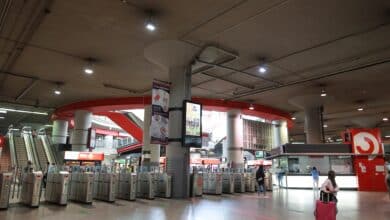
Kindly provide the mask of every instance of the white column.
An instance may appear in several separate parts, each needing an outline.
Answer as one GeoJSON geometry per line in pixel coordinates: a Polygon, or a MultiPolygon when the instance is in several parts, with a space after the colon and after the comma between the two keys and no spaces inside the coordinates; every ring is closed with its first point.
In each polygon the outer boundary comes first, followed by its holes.
{"type": "Polygon", "coordinates": [[[240,110],[231,110],[227,112],[227,148],[228,154],[227,161],[232,163],[232,168],[243,168],[244,166],[243,151],[243,121],[240,110]]]}
{"type": "Polygon", "coordinates": [[[320,108],[318,107],[306,107],[304,111],[305,111],[305,123],[306,143],[309,144],[317,144],[322,143],[322,138],[321,140],[322,135],[321,133],[322,129],[321,127],[320,108]]]}
{"type": "Polygon", "coordinates": [[[66,144],[67,135],[68,131],[68,121],[66,120],[55,120],[53,121],[52,138],[52,142],[55,144],[66,144]]]}
{"type": "MultiPolygon", "coordinates": [[[[183,147],[181,141],[173,141],[166,147],[167,163],[167,172],[172,175],[172,188],[173,198],[185,198],[189,197],[189,170],[190,154],[189,148],[183,147]]],[[[185,66],[177,66],[179,67],[169,68],[169,74],[171,83],[170,100],[170,108],[182,108],[184,99],[191,100],[191,75],[190,68],[185,66]]],[[[182,138],[183,111],[170,111],[169,116],[169,138],[178,140],[182,138]]]]}
{"type": "Polygon", "coordinates": [[[287,123],[288,122],[284,120],[282,121],[281,122],[279,127],[280,139],[281,145],[283,145],[287,143],[289,143],[288,128],[287,123]]]}
{"type": "Polygon", "coordinates": [[[143,139],[142,156],[142,165],[148,169],[146,170],[151,170],[151,168],[154,168],[159,166],[160,153],[160,145],[156,144],[151,144],[150,141],[151,141],[150,134],[151,114],[151,106],[149,105],[150,106],[145,106],[144,113],[144,127],[143,125],[144,131],[143,139]]]}
{"type": "Polygon", "coordinates": [[[272,148],[278,147],[282,145],[281,139],[280,128],[281,125],[278,123],[279,124],[275,124],[272,126],[273,134],[273,144],[272,148]]]}
{"type": "Polygon", "coordinates": [[[87,151],[87,147],[88,129],[91,128],[92,120],[92,113],[88,111],[84,110],[76,110],[74,114],[74,123],[75,123],[71,139],[72,149],[74,151],[87,151]]]}

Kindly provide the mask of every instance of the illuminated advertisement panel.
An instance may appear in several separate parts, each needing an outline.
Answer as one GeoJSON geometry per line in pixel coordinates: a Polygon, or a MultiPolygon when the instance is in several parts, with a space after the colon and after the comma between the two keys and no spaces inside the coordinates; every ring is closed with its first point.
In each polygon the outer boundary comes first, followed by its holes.
{"type": "Polygon", "coordinates": [[[183,134],[184,146],[187,147],[201,147],[202,143],[202,105],[200,104],[195,103],[187,101],[185,101],[184,104],[184,112],[185,110],[184,119],[183,134]]]}

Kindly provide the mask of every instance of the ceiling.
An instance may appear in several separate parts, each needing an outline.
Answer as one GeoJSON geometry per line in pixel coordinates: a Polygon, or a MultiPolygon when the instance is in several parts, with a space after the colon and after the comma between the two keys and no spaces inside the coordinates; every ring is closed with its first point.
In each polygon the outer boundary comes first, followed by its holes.
{"type": "MultiPolygon", "coordinates": [[[[146,95],[150,92],[152,79],[169,80],[168,73],[145,59],[144,48],[155,41],[173,39],[188,43],[203,50],[193,67],[192,88],[193,96],[253,102],[270,106],[292,113],[297,118],[296,124],[290,132],[295,139],[302,139],[304,114],[302,109],[288,102],[295,97],[310,94],[317,94],[320,100],[321,89],[325,88],[332,101],[324,103],[324,118],[328,126],[325,130],[327,134],[334,135],[348,127],[368,125],[381,127],[384,134],[390,134],[390,124],[382,121],[383,116],[390,117],[389,83],[390,79],[390,2],[383,0],[343,0],[316,1],[304,0],[248,0],[200,1],[167,0],[163,1],[143,0],[85,0],[81,3],[76,0],[3,0],[0,5],[0,101],[11,105],[15,103],[51,110],[62,105],[78,101],[100,98],[146,95]],[[93,76],[84,74],[83,69],[89,56],[95,59],[93,76]],[[143,27],[150,13],[157,25],[156,32],[149,32],[143,27]],[[260,74],[258,70],[260,63],[267,67],[267,73],[260,74]],[[62,95],[54,95],[53,91],[59,85],[62,95]],[[358,106],[364,106],[365,112],[355,111],[358,106]],[[219,64],[211,67],[205,63],[219,64]]],[[[0,127],[6,127],[19,116],[7,115],[8,119],[0,121],[0,127]]],[[[31,120],[26,118],[20,121],[31,120]]]]}

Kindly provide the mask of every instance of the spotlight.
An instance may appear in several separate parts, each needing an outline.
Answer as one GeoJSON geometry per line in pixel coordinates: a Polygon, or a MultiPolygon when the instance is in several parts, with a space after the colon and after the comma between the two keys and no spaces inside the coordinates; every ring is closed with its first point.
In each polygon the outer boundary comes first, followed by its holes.
{"type": "Polygon", "coordinates": [[[260,66],[258,70],[260,73],[265,73],[267,70],[265,66],[260,66]]]}
{"type": "Polygon", "coordinates": [[[364,108],[362,107],[360,107],[356,110],[360,111],[364,111],[364,108]]]}
{"type": "Polygon", "coordinates": [[[295,120],[296,120],[296,117],[293,117],[290,119],[295,120]]]}
{"type": "Polygon", "coordinates": [[[249,110],[254,110],[255,109],[252,103],[251,105],[250,103],[249,110]]]}
{"type": "Polygon", "coordinates": [[[324,90],[326,89],[322,89],[321,93],[321,97],[326,97],[327,95],[326,91],[324,90]]]}
{"type": "Polygon", "coordinates": [[[324,124],[323,127],[326,128],[329,126],[326,124],[324,124]]]}
{"type": "Polygon", "coordinates": [[[55,95],[61,95],[61,91],[59,89],[55,89],[54,92],[55,95]]]}
{"type": "Polygon", "coordinates": [[[95,61],[97,61],[93,58],[87,58],[86,61],[87,63],[85,67],[84,68],[84,72],[89,75],[92,75],[94,72],[93,66],[95,61]]]}
{"type": "Polygon", "coordinates": [[[155,31],[156,27],[152,22],[148,22],[147,24],[146,22],[145,28],[150,31],[152,32],[155,31]]]}
{"type": "Polygon", "coordinates": [[[382,120],[385,122],[387,122],[389,119],[386,117],[385,116],[382,120]]]}
{"type": "Polygon", "coordinates": [[[62,93],[60,88],[62,84],[63,86],[63,83],[61,82],[56,82],[56,88],[54,90],[54,94],[57,95],[61,95],[61,93],[62,93]]]}

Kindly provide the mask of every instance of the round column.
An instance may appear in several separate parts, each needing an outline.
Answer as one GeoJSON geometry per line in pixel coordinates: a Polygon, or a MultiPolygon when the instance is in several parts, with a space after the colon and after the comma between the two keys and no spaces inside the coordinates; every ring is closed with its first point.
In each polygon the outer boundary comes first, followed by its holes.
{"type": "Polygon", "coordinates": [[[149,105],[150,106],[145,106],[144,113],[144,127],[143,125],[144,131],[143,139],[142,156],[142,166],[148,170],[152,170],[154,168],[158,168],[159,166],[160,152],[160,145],[156,144],[151,144],[150,142],[151,140],[150,135],[151,113],[151,106],[149,105]]]}
{"type": "Polygon", "coordinates": [[[74,114],[74,123],[75,123],[71,139],[72,149],[74,151],[87,151],[87,149],[88,129],[91,128],[92,122],[92,113],[88,111],[82,110],[76,110],[74,114]]]}
{"type": "Polygon", "coordinates": [[[52,142],[55,144],[66,144],[67,135],[68,131],[68,121],[66,120],[55,120],[53,121],[52,138],[52,142]]]}
{"type": "Polygon", "coordinates": [[[241,111],[239,110],[231,110],[227,112],[227,161],[232,164],[232,168],[244,168],[243,143],[243,121],[241,115],[241,111]]]}
{"type": "Polygon", "coordinates": [[[280,139],[281,145],[285,145],[283,144],[289,143],[288,132],[288,130],[287,121],[283,120],[280,123],[279,129],[280,139]]]}
{"type": "Polygon", "coordinates": [[[322,132],[321,134],[322,129],[321,116],[321,112],[320,107],[307,107],[304,109],[305,115],[305,125],[306,143],[309,144],[317,144],[322,143],[322,132]]]}

